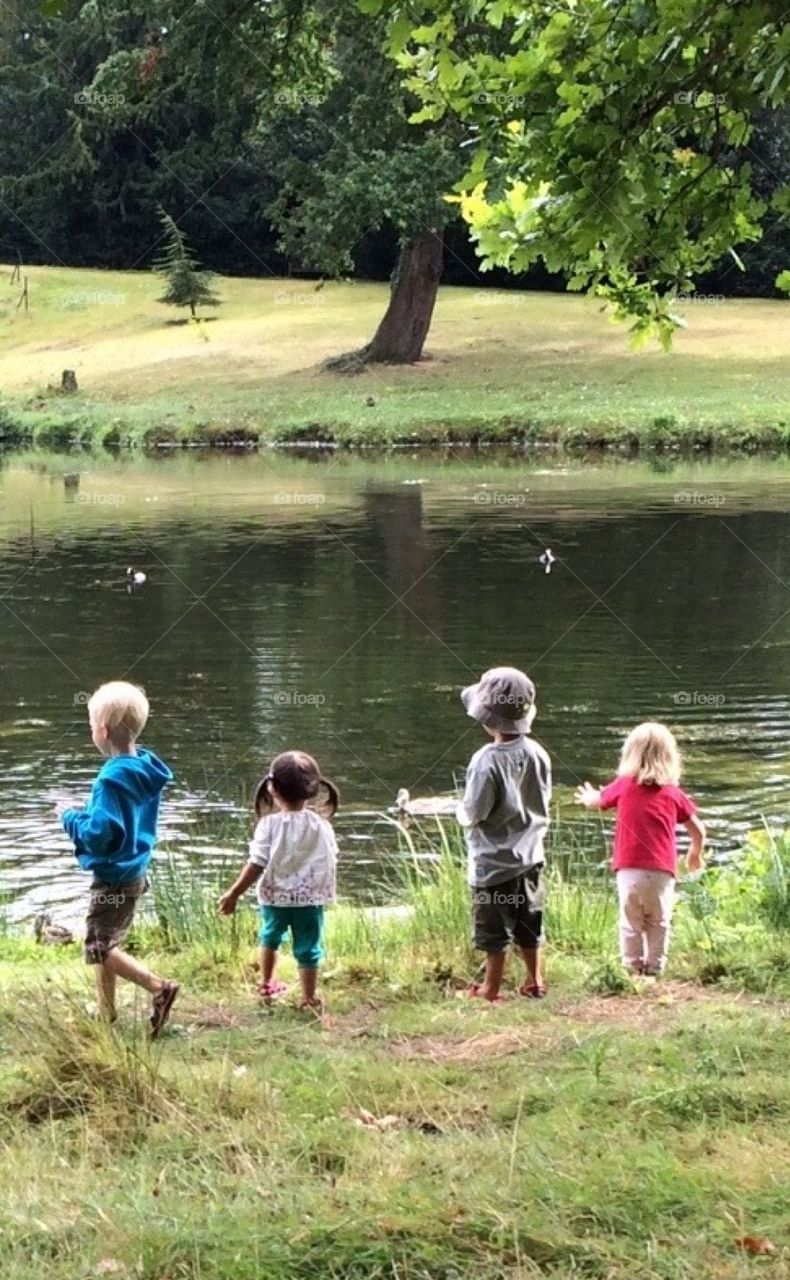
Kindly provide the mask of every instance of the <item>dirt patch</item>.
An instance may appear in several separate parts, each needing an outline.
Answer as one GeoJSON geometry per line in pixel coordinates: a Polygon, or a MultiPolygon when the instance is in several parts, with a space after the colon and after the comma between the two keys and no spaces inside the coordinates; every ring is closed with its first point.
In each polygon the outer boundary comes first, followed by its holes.
{"type": "Polygon", "coordinates": [[[229,1029],[241,1027],[248,1027],[256,1022],[253,1012],[242,1012],[220,1006],[206,1006],[186,1014],[177,1020],[187,1027],[194,1027],[202,1030],[229,1029]]]}
{"type": "Polygon", "coordinates": [[[537,1039],[535,1028],[519,1028],[499,1032],[483,1033],[461,1040],[444,1037],[417,1036],[404,1038],[390,1043],[387,1048],[397,1057],[409,1059],[425,1059],[438,1063],[472,1063],[484,1058],[497,1058],[512,1055],[534,1047],[537,1039]]]}
{"type": "Polygon", "coordinates": [[[593,996],[554,1005],[551,1010],[552,1014],[581,1023],[616,1025],[655,1029],[663,1023],[671,1022],[673,1014],[694,1005],[709,1008],[767,1008],[781,1009],[782,1005],[765,998],[748,996],[743,993],[728,993],[690,983],[668,980],[634,994],[603,996],[593,996]]]}

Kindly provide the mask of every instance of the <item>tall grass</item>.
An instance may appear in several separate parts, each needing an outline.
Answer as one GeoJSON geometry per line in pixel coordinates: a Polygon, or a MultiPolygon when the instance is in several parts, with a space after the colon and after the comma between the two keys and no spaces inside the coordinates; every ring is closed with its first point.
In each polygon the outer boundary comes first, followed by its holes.
{"type": "Polygon", "coordinates": [[[775,836],[767,834],[767,844],[768,864],[764,878],[761,906],[764,919],[774,929],[790,932],[790,835],[784,832],[775,836]]]}
{"type": "Polygon", "coordinates": [[[147,1033],[148,1006],[143,1007],[131,1039],[121,1039],[105,1024],[98,1022],[80,998],[63,990],[47,991],[39,986],[23,995],[5,1031],[11,1041],[36,1050],[22,1081],[6,1102],[9,1116],[18,1115],[34,1125],[57,1119],[90,1115],[96,1128],[117,1145],[143,1133],[149,1120],[178,1115],[179,1108],[174,1093],[162,1081],[159,1056],[149,1050],[147,1033]]]}
{"type": "Polygon", "coordinates": [[[161,933],[163,944],[168,948],[209,942],[220,933],[216,904],[219,893],[212,884],[196,876],[171,855],[157,864],[156,873],[152,880],[153,904],[157,927],[161,933]]]}
{"type": "MultiPolygon", "coordinates": [[[[471,944],[471,909],[463,834],[454,822],[437,819],[404,825],[387,818],[397,830],[397,873],[380,886],[384,906],[372,907],[344,901],[328,912],[326,974],[361,981],[371,977],[405,988],[424,981],[464,981],[474,973],[480,961],[471,944]]],[[[790,835],[755,832],[727,866],[713,866],[700,878],[680,878],[670,958],[673,971],[708,982],[728,978],[757,990],[784,982],[790,972],[790,835]]],[[[252,975],[258,921],[250,898],[231,919],[218,916],[217,900],[224,885],[219,868],[209,882],[173,858],[158,863],[154,877],[152,920],[141,922],[130,944],[142,953],[165,953],[161,965],[178,970],[184,980],[220,983],[252,975]]],[[[545,877],[547,888],[545,929],[550,951],[581,962],[581,973],[612,973],[617,954],[617,905],[613,879],[607,868],[589,864],[559,826],[554,832],[545,877]]]]}
{"type": "MultiPolygon", "coordinates": [[[[372,968],[401,979],[406,975],[447,979],[470,975],[479,963],[470,939],[471,892],[467,882],[467,859],[463,833],[454,822],[437,820],[399,825],[400,867],[395,903],[388,909],[358,909],[345,904],[331,913],[329,929],[332,961],[364,971],[372,968]]],[[[616,939],[616,903],[610,876],[582,861],[573,847],[546,872],[547,889],[546,931],[552,946],[559,950],[598,957],[610,955],[616,939]]]]}

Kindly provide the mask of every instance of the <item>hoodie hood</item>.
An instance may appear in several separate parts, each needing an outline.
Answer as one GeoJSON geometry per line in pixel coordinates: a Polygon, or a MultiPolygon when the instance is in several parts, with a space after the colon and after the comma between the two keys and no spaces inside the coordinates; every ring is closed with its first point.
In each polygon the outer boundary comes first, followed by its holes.
{"type": "Polygon", "coordinates": [[[106,761],[99,773],[97,780],[110,783],[127,794],[134,801],[141,802],[159,795],[163,789],[173,779],[173,774],[166,764],[154,753],[143,747],[138,747],[136,755],[124,755],[113,757],[106,761]]]}

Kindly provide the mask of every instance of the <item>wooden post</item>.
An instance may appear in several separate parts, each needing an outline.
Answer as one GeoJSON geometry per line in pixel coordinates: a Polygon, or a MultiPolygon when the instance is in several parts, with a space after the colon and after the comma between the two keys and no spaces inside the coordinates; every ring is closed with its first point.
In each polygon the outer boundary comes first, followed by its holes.
{"type": "Polygon", "coordinates": [[[67,369],[63,371],[62,376],[61,390],[63,394],[71,394],[77,392],[78,388],[77,380],[75,371],[67,369]]]}

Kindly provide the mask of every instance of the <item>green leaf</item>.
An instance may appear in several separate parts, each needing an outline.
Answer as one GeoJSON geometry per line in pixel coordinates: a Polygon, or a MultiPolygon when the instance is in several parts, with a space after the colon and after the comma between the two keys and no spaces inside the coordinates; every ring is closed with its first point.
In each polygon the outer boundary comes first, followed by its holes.
{"type": "Polygon", "coordinates": [[[511,0],[494,0],[494,3],[490,4],[486,14],[487,21],[494,27],[500,29],[506,17],[510,15],[512,11],[512,4],[511,0]]]}
{"type": "Polygon", "coordinates": [[[784,292],[790,293],[790,270],[785,269],[778,274],[775,280],[775,287],[784,292]]]}

